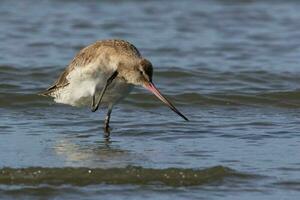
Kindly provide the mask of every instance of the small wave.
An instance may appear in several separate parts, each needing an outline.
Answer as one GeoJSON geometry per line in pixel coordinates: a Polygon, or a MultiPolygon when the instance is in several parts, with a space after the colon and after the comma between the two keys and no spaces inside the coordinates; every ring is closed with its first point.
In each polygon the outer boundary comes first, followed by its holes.
{"type": "MultiPolygon", "coordinates": [[[[182,106],[197,106],[201,107],[206,106],[266,106],[266,105],[275,107],[288,108],[300,108],[300,91],[289,91],[285,92],[256,93],[252,94],[236,94],[232,93],[224,94],[217,93],[209,94],[202,95],[198,93],[186,93],[178,94],[167,96],[175,105],[182,106]]],[[[28,107],[32,106],[37,107],[47,107],[51,101],[51,98],[44,97],[37,95],[38,90],[36,93],[31,93],[27,94],[21,93],[0,93],[0,107],[12,107],[24,106],[28,107]]],[[[163,106],[164,105],[151,94],[145,93],[134,93],[124,100],[124,103],[133,106],[141,107],[146,108],[151,108],[163,106]]],[[[16,86],[5,85],[2,87],[14,87],[16,86]]]]}
{"type": "Polygon", "coordinates": [[[220,166],[211,167],[206,169],[188,169],[174,168],[160,169],[146,168],[133,166],[129,166],[124,168],[106,168],[108,169],[96,168],[92,169],[88,168],[44,168],[40,167],[22,168],[4,168],[0,169],[0,184],[7,185],[39,185],[43,184],[54,185],[62,185],[66,184],[80,186],[105,183],[108,184],[133,184],[144,185],[157,183],[172,186],[191,186],[211,183],[222,180],[227,177],[235,177],[244,179],[253,177],[251,175],[243,174],[226,167],[220,166]]]}
{"type": "Polygon", "coordinates": [[[47,98],[40,96],[37,94],[30,94],[10,93],[0,93],[0,106],[1,108],[20,107],[45,107],[49,106],[49,98],[47,98]]]}
{"type": "Polygon", "coordinates": [[[275,183],[272,185],[282,187],[286,189],[299,191],[300,189],[300,181],[280,181],[275,183]]]}
{"type": "Polygon", "coordinates": [[[18,72],[19,71],[16,67],[8,65],[0,65],[0,72],[1,74],[14,72],[18,72]]]}
{"type": "MultiPolygon", "coordinates": [[[[276,107],[291,108],[300,108],[300,91],[288,91],[286,92],[278,92],[245,94],[236,94],[232,93],[224,94],[210,94],[202,95],[198,93],[186,93],[174,95],[169,97],[172,100],[178,105],[203,106],[212,106],[216,105],[221,106],[233,106],[237,105],[252,106],[262,106],[267,105],[276,107]]],[[[158,101],[155,101],[153,95],[149,94],[145,94],[135,93],[130,96],[126,102],[133,104],[137,106],[146,107],[150,107],[159,106],[162,104],[158,101]]]]}

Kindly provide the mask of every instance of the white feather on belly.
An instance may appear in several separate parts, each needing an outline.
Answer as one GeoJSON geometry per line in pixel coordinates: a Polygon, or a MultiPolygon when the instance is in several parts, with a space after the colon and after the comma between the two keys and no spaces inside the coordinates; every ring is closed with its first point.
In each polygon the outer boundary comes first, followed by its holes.
{"type": "MultiPolygon", "coordinates": [[[[92,96],[96,93],[96,101],[99,95],[107,80],[110,75],[101,73],[98,67],[91,66],[87,66],[83,68],[77,68],[70,72],[67,78],[69,83],[68,85],[63,88],[59,89],[53,96],[55,97],[55,102],[59,103],[68,104],[74,106],[90,106],[92,101],[92,96]]],[[[122,80],[116,78],[106,91],[103,98],[101,102],[101,106],[107,106],[111,104],[115,104],[129,94],[133,87],[132,85],[126,83],[122,80]]]]}

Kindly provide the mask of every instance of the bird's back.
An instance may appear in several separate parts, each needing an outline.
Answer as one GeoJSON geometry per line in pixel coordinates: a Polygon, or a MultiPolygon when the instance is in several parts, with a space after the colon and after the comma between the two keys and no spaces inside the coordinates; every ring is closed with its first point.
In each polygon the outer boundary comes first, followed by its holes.
{"type": "Polygon", "coordinates": [[[132,44],[127,41],[123,40],[115,39],[109,40],[101,40],[94,43],[80,50],[64,71],[55,82],[52,86],[51,86],[45,91],[40,94],[50,96],[59,89],[63,88],[69,84],[67,77],[74,69],[79,68],[84,68],[94,63],[103,66],[102,69],[103,73],[108,72],[112,70],[110,67],[112,62],[118,62],[118,60],[123,60],[135,58],[140,59],[141,55],[137,48],[132,44]]]}

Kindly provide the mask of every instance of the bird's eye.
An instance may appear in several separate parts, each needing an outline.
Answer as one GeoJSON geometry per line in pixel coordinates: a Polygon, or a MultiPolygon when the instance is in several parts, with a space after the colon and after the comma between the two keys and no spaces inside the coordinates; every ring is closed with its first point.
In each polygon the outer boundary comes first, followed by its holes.
{"type": "Polygon", "coordinates": [[[143,75],[145,73],[141,70],[140,69],[140,74],[143,75]]]}

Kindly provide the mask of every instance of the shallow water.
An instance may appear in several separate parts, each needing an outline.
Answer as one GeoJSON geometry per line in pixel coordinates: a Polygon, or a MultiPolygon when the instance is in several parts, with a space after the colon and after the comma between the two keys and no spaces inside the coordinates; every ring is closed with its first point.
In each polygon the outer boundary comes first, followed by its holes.
{"type": "Polygon", "coordinates": [[[0,197],[4,199],[26,198],[31,199],[75,199],[130,199],[299,199],[300,193],[300,122],[299,62],[300,48],[300,1],[244,1],[240,0],[186,1],[68,1],[33,1],[0,1],[0,136],[0,197]],[[96,40],[106,38],[122,38],[134,43],[144,56],[151,60],[155,67],[154,82],[177,106],[191,121],[186,123],[143,89],[138,88],[123,102],[113,110],[111,125],[113,129],[109,143],[102,136],[102,122],[105,112],[91,113],[88,108],[77,108],[53,103],[52,99],[35,95],[52,83],[78,50],[96,40]]]}

